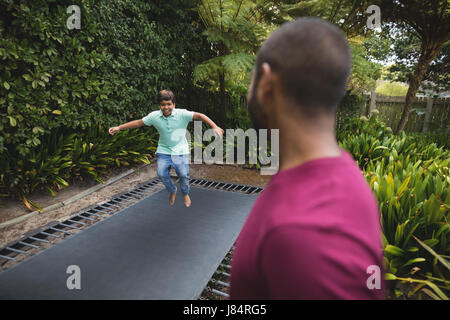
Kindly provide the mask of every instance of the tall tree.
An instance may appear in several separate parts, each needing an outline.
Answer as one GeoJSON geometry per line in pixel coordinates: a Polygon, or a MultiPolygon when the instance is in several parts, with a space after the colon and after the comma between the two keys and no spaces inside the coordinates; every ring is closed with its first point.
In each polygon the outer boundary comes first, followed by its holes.
{"type": "Polygon", "coordinates": [[[206,28],[204,34],[210,42],[216,53],[216,57],[205,61],[196,67],[194,74],[194,80],[197,82],[211,80],[218,86],[222,104],[220,107],[220,121],[223,126],[226,122],[226,80],[241,73],[248,73],[252,67],[255,58],[255,54],[261,43],[267,36],[270,31],[264,23],[260,10],[270,5],[272,1],[262,0],[202,0],[197,10],[206,28]]]}
{"type": "Polygon", "coordinates": [[[439,53],[445,42],[449,40],[450,36],[450,21],[449,0],[379,0],[373,2],[379,4],[382,11],[382,17],[383,27],[395,25],[395,27],[417,37],[420,41],[419,59],[409,80],[409,85],[401,118],[399,123],[396,129],[396,133],[401,132],[405,127],[415,96],[431,62],[439,53]]]}
{"type": "Polygon", "coordinates": [[[295,18],[305,16],[314,16],[319,17],[332,23],[339,27],[348,37],[353,59],[351,76],[349,78],[347,89],[347,94],[351,95],[354,94],[360,96],[365,91],[369,91],[375,87],[376,81],[381,74],[381,66],[376,61],[382,60],[388,46],[382,38],[366,27],[367,21],[369,15],[366,11],[371,1],[363,0],[337,0],[333,1],[325,0],[280,0],[276,2],[276,10],[270,9],[274,16],[270,16],[271,20],[280,23],[295,18]]]}
{"type": "MultiPolygon", "coordinates": [[[[361,96],[366,92],[376,88],[376,80],[380,78],[381,76],[382,65],[374,61],[382,54],[378,52],[374,52],[373,43],[376,35],[372,35],[368,37],[359,36],[348,39],[352,55],[352,68],[347,85],[347,94],[361,96]]],[[[382,45],[377,40],[376,45],[382,45]]]]}
{"type": "Polygon", "coordinates": [[[273,13],[272,20],[280,23],[297,17],[306,16],[316,16],[326,20],[334,24],[346,33],[348,37],[360,36],[367,32],[366,24],[368,15],[365,11],[372,1],[366,0],[285,0],[277,0],[275,5],[277,10],[269,9],[273,13]]]}
{"type": "MultiPolygon", "coordinates": [[[[413,74],[414,69],[418,62],[420,52],[421,42],[417,36],[394,32],[391,36],[392,50],[392,54],[395,58],[395,64],[390,66],[386,75],[388,79],[403,82],[409,82],[413,74]]],[[[450,90],[450,39],[442,47],[439,53],[430,64],[419,88],[419,92],[426,93],[436,94],[450,90]]]]}

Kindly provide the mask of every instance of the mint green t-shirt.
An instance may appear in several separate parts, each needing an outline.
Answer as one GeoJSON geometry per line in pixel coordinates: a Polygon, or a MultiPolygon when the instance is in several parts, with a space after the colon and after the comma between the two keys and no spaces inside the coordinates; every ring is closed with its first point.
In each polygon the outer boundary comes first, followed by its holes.
{"type": "Polygon", "coordinates": [[[190,154],[190,149],[187,142],[186,135],[186,129],[188,124],[193,118],[194,112],[183,109],[174,108],[170,116],[166,117],[163,114],[161,110],[151,112],[146,116],[141,119],[145,125],[150,126],[152,125],[156,128],[160,135],[156,152],[158,153],[175,155],[190,154]]]}

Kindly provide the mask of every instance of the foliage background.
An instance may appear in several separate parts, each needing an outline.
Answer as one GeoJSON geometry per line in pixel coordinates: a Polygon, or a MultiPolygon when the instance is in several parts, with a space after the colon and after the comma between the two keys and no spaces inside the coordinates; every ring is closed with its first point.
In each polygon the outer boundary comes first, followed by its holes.
{"type": "Polygon", "coordinates": [[[20,1],[0,0],[0,116],[0,152],[17,153],[24,156],[55,128],[63,127],[71,131],[83,130],[99,121],[106,126],[140,118],[156,108],[156,94],[160,89],[169,88],[177,92],[177,99],[194,105],[203,92],[194,86],[191,79],[194,67],[202,60],[211,56],[211,51],[206,40],[202,35],[203,29],[194,11],[195,1],[128,1],[124,0],[112,1],[101,0],[65,1],[24,0],[20,1]],[[66,21],[70,15],[65,12],[70,4],[78,4],[81,9],[81,30],[67,30],[66,21]]]}

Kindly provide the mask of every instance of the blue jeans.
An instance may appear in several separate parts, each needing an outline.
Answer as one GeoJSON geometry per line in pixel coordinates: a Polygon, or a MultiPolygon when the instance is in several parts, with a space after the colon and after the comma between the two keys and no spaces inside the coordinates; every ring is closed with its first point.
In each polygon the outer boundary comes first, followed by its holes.
{"type": "Polygon", "coordinates": [[[189,194],[190,187],[189,182],[189,172],[188,155],[172,155],[166,154],[156,153],[157,159],[157,174],[164,184],[169,193],[172,194],[176,192],[176,187],[174,183],[170,177],[170,167],[172,166],[175,170],[180,180],[180,186],[181,192],[185,195],[189,194]]]}

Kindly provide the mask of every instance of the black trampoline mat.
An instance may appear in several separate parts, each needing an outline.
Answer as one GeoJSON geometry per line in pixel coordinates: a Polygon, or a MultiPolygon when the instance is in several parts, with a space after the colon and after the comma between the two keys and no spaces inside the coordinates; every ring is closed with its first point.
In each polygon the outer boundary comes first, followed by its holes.
{"type": "Polygon", "coordinates": [[[64,240],[18,264],[0,274],[0,299],[197,299],[224,257],[235,241],[257,196],[240,193],[191,187],[192,206],[185,208],[180,191],[173,207],[168,204],[168,191],[161,190],[64,240]],[[81,289],[68,290],[66,282],[70,275],[66,271],[69,265],[78,265],[81,272],[81,289]]]}

